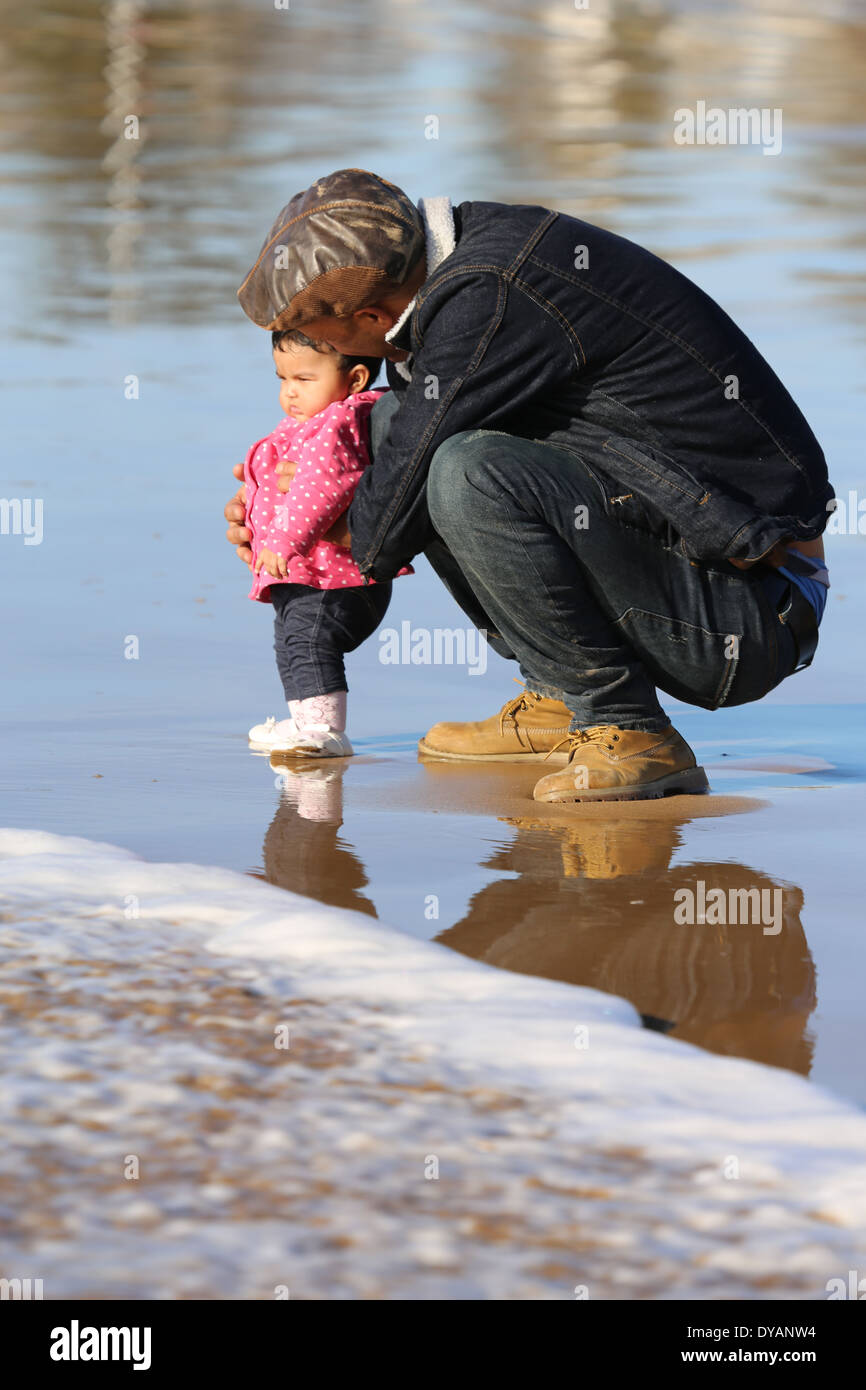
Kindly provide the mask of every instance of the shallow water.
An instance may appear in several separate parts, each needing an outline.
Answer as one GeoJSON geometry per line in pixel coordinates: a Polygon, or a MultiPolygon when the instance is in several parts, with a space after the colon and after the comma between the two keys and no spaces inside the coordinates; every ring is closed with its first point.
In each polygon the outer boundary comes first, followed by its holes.
{"type": "MultiPolygon", "coordinates": [[[[417,764],[413,742],[436,718],[483,717],[512,694],[512,669],[490,653],[486,669],[382,664],[375,639],[351,660],[351,732],[362,757],[315,791],[246,752],[245,729],[279,706],[266,615],[246,602],[246,575],[221,538],[230,466],[279,416],[266,339],[243,319],[233,295],[278,207],[319,173],[348,164],[376,169],[411,193],[546,203],[606,224],[673,260],[733,313],[789,386],[824,444],[838,496],[862,495],[864,161],[866,21],[858,4],[593,4],[587,12],[559,4],[297,3],[286,13],[248,2],[157,5],[60,0],[44,11],[0,0],[0,264],[7,289],[0,303],[4,427],[0,496],[44,502],[42,543],[0,534],[0,567],[7,592],[0,823],[109,840],[148,858],[232,867],[362,912],[510,971],[537,973],[627,996],[652,1027],[715,1051],[775,1063],[864,1102],[859,867],[865,757],[862,732],[863,537],[854,523],[827,542],[833,584],[817,661],[756,708],[707,713],[671,707],[708,766],[715,794],[750,798],[749,808],[714,802],[622,816],[540,815],[526,773],[480,775],[417,764]],[[671,141],[672,111],[699,101],[783,109],[784,150],[679,148],[671,141]],[[673,893],[697,885],[780,892],[783,930],[672,923],[673,893]],[[119,139],[124,115],[142,113],[139,141],[119,139]]],[[[415,578],[398,584],[386,626],[459,627],[461,617],[422,560],[415,578]]],[[[219,962],[184,962],[182,947],[165,961],[158,987],[179,998],[194,967],[211,990],[229,989],[219,962]]]]}

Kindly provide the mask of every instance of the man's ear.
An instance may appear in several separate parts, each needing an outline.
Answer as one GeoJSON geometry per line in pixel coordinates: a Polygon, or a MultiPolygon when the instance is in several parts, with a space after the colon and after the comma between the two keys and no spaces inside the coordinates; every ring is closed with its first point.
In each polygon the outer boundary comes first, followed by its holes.
{"type": "Polygon", "coordinates": [[[386,334],[397,321],[397,316],[390,309],[383,305],[376,304],[354,311],[353,317],[371,321],[386,334]]]}

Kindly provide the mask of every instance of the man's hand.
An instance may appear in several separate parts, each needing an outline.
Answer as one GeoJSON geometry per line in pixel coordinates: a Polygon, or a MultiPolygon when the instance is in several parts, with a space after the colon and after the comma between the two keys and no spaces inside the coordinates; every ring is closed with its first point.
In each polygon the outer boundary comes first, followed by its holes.
{"type": "Polygon", "coordinates": [[[344,512],[332,525],[323,537],[332,543],[346,548],[351,549],[351,536],[347,522],[347,512],[344,512]]]}
{"type": "Polygon", "coordinates": [[[255,573],[258,574],[263,569],[272,577],[276,579],[287,577],[288,569],[288,563],[286,559],[264,548],[260,552],[255,564],[255,573]]]}
{"type": "MultiPolygon", "coordinates": [[[[343,513],[324,534],[323,539],[340,546],[351,548],[351,538],[346,519],[347,514],[343,513]]],[[[275,471],[278,475],[278,487],[281,492],[288,492],[290,488],[298,467],[297,463],[286,458],[277,463],[275,471]]]]}
{"type": "Polygon", "coordinates": [[[224,509],[224,515],[229,524],[226,534],[227,540],[236,547],[236,553],[248,567],[252,566],[251,536],[243,524],[246,515],[245,502],[245,489],[243,482],[243,464],[238,464],[233,467],[233,475],[241,481],[242,485],[224,509]]]}

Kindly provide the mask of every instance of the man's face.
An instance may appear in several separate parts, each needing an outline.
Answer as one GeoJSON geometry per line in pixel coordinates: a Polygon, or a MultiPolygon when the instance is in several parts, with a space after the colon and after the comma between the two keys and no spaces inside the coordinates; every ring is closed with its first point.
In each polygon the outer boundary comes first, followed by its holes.
{"type": "Polygon", "coordinates": [[[422,256],[404,284],[392,293],[384,296],[377,304],[359,309],[344,317],[325,317],[302,325],[303,332],[312,339],[325,342],[343,355],[383,357],[392,362],[405,361],[411,354],[407,351],[397,349],[385,340],[385,334],[391,330],[416,295],[427,276],[427,256],[422,256]]]}
{"type": "Polygon", "coordinates": [[[403,361],[409,354],[405,351],[398,350],[385,340],[385,335],[395,324],[399,315],[379,306],[358,310],[345,318],[325,317],[303,325],[303,332],[309,337],[326,343],[339,352],[349,356],[361,356],[382,357],[392,361],[403,361]]]}

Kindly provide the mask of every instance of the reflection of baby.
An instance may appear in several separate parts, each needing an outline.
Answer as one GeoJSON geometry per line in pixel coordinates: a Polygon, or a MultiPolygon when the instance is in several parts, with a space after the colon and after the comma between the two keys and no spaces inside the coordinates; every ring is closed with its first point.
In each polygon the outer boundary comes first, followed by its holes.
{"type": "Polygon", "coordinates": [[[250,598],[272,603],[275,615],[275,653],[291,717],[277,722],[273,717],[249,731],[250,742],[259,748],[289,750],[301,756],[344,756],[354,752],[345,732],[347,684],[343,656],[372,635],[385,615],[391,596],[391,582],[365,584],[348,548],[325,539],[326,532],[347,507],[368,460],[368,414],[383,391],[365,389],[381,367],[381,359],[345,356],[295,330],[273,332],[273,354],[280,385],[280,403],[286,417],[273,432],[250,449],[244,467],[247,527],[251,536],[254,578],[250,598]],[[298,465],[288,493],[279,492],[276,464],[287,459],[298,465]]]}

